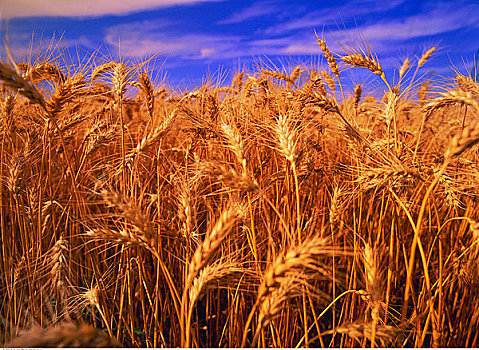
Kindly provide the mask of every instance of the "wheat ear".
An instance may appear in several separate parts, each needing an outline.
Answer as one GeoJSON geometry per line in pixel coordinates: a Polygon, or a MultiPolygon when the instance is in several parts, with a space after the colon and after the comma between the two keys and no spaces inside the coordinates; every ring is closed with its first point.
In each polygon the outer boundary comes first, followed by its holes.
{"type": "Polygon", "coordinates": [[[22,74],[24,79],[31,81],[35,83],[46,80],[51,80],[60,83],[66,82],[66,78],[59,68],[55,66],[48,62],[44,62],[34,66],[24,63],[17,64],[18,66],[24,73],[22,74]]]}
{"type": "Polygon", "coordinates": [[[403,62],[403,63],[400,68],[399,73],[399,79],[401,80],[402,78],[410,67],[411,66],[411,62],[407,57],[403,62]]]}
{"type": "Polygon", "coordinates": [[[59,85],[50,99],[46,104],[49,118],[54,118],[62,111],[64,106],[82,94],[82,90],[85,86],[84,78],[82,74],[77,74],[59,85]]]}
{"type": "Polygon", "coordinates": [[[188,279],[187,286],[196,277],[199,271],[207,265],[220,246],[222,242],[226,237],[235,222],[238,212],[236,208],[231,206],[224,209],[214,226],[208,233],[203,241],[196,250],[189,264],[188,279]]]}
{"type": "Polygon", "coordinates": [[[210,176],[222,182],[227,186],[233,189],[236,189],[248,191],[254,191],[258,190],[258,183],[245,172],[239,172],[231,168],[217,162],[204,162],[198,165],[200,172],[201,172],[210,176]]]}
{"type": "Polygon", "coordinates": [[[45,101],[41,93],[37,89],[36,87],[30,84],[19,75],[16,71],[6,64],[0,61],[0,80],[3,80],[5,86],[9,87],[18,92],[25,97],[35,104],[39,104],[42,108],[46,110],[45,101]]]}
{"type": "Polygon", "coordinates": [[[246,175],[247,172],[245,152],[245,147],[244,140],[241,134],[237,128],[230,124],[225,123],[221,125],[221,129],[226,137],[229,143],[229,147],[235,154],[238,161],[242,166],[243,171],[246,175]]]}
{"type": "Polygon", "coordinates": [[[467,105],[473,107],[477,111],[479,111],[479,105],[474,98],[472,93],[467,91],[459,90],[455,90],[444,93],[440,93],[441,96],[436,98],[429,103],[423,107],[423,111],[428,115],[437,109],[450,106],[459,104],[462,105],[467,105]]]}
{"type": "Polygon", "coordinates": [[[141,73],[139,76],[140,90],[141,94],[143,97],[145,101],[147,108],[148,114],[150,118],[151,121],[153,117],[153,116],[155,97],[153,86],[147,73],[141,73]]]}
{"type": "Polygon", "coordinates": [[[462,132],[454,137],[451,142],[449,149],[446,151],[445,156],[446,160],[452,157],[458,156],[466,150],[474,145],[479,142],[479,122],[474,125],[470,127],[466,127],[462,132]]]}
{"type": "Polygon", "coordinates": [[[417,65],[418,69],[422,67],[430,58],[435,51],[436,51],[436,47],[432,47],[423,54],[419,60],[417,65]]]}
{"type": "Polygon", "coordinates": [[[325,40],[321,39],[317,36],[317,40],[320,47],[323,52],[325,57],[327,60],[332,73],[337,77],[339,77],[339,68],[335,58],[334,57],[327,46],[325,40]]]}
{"type": "Polygon", "coordinates": [[[189,263],[188,272],[181,302],[181,317],[180,324],[182,332],[181,333],[181,342],[183,347],[189,347],[190,337],[190,330],[191,308],[189,309],[188,297],[190,293],[190,289],[195,279],[197,278],[200,271],[208,265],[233,226],[238,216],[238,211],[234,206],[230,205],[224,209],[213,227],[207,234],[203,242],[198,246],[189,263]]]}
{"type": "Polygon", "coordinates": [[[456,84],[458,88],[464,91],[472,93],[473,97],[478,98],[479,98],[479,84],[470,76],[466,76],[462,74],[458,73],[456,75],[456,84]]]}
{"type": "Polygon", "coordinates": [[[354,67],[360,67],[365,68],[369,70],[375,74],[383,77],[384,73],[382,68],[379,62],[376,58],[371,55],[371,57],[357,53],[341,57],[341,60],[345,63],[350,65],[354,67]]]}
{"type": "Polygon", "coordinates": [[[363,257],[366,280],[366,290],[368,294],[370,302],[372,323],[371,326],[371,339],[372,347],[375,347],[375,342],[377,329],[380,319],[379,315],[381,298],[380,280],[379,267],[378,269],[377,256],[376,251],[366,242],[363,253],[363,257]]]}
{"type": "Polygon", "coordinates": [[[328,238],[315,236],[303,241],[300,245],[288,249],[277,256],[264,273],[262,282],[258,289],[256,303],[251,311],[245,326],[242,343],[243,348],[245,345],[249,327],[256,309],[260,310],[258,325],[255,332],[252,344],[256,344],[260,332],[271,320],[274,315],[280,310],[279,306],[282,302],[295,295],[294,291],[298,291],[298,286],[307,281],[308,274],[306,274],[306,270],[318,271],[329,276],[329,272],[325,271],[318,261],[321,256],[327,256],[335,253],[335,248],[331,246],[328,238]]]}
{"type": "Polygon", "coordinates": [[[39,327],[34,327],[27,331],[23,332],[12,341],[6,345],[7,347],[20,348],[24,347],[33,348],[37,347],[46,348],[71,348],[110,347],[115,348],[121,346],[115,338],[110,337],[104,332],[89,325],[85,324],[78,326],[70,322],[66,322],[49,329],[43,329],[39,327]]]}

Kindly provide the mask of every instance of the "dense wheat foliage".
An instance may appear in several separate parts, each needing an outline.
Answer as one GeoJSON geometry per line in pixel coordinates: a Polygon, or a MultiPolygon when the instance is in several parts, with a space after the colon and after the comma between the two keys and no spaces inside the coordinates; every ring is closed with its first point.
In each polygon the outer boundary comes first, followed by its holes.
{"type": "Polygon", "coordinates": [[[0,63],[1,92],[0,97],[0,227],[1,231],[0,270],[0,343],[26,346],[89,345],[144,347],[258,347],[478,346],[479,228],[479,122],[479,84],[469,76],[457,72],[455,80],[441,85],[421,78],[434,47],[417,60],[406,60],[393,77],[386,76],[378,58],[369,48],[355,48],[332,54],[323,40],[318,40],[327,62],[322,68],[301,66],[288,70],[272,69],[238,73],[227,88],[206,84],[193,91],[179,92],[152,81],[147,63],[105,62],[72,68],[51,59],[17,63],[0,63]],[[370,70],[383,96],[347,79],[349,69],[370,70]]]}

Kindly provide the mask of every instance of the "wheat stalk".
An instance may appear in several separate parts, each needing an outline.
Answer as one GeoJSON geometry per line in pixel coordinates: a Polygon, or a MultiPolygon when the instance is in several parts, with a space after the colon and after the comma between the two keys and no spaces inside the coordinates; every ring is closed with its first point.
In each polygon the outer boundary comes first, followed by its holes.
{"type": "Polygon", "coordinates": [[[138,159],[137,156],[155,144],[159,140],[166,136],[172,127],[177,115],[177,109],[174,109],[162,122],[161,124],[154,129],[150,131],[140,140],[135,148],[127,153],[124,157],[124,165],[122,161],[123,166],[114,174],[117,175],[122,172],[126,164],[131,164],[134,160],[138,159]]]}
{"type": "MultiPolygon", "coordinates": [[[[356,323],[344,324],[333,329],[322,333],[321,335],[326,335],[338,333],[347,335],[359,341],[361,338],[366,338],[372,341],[373,337],[373,323],[361,323],[356,323]]],[[[380,339],[383,346],[390,343],[395,335],[397,333],[401,331],[401,329],[392,326],[386,325],[380,325],[375,328],[375,337],[380,339]]]]}
{"type": "Polygon", "coordinates": [[[321,74],[324,79],[326,82],[330,90],[332,90],[334,94],[334,91],[336,91],[336,86],[334,80],[326,71],[322,71],[321,74]]]}
{"type": "Polygon", "coordinates": [[[338,228],[341,222],[341,217],[343,213],[342,212],[344,208],[344,202],[342,202],[344,194],[344,189],[340,187],[336,186],[333,191],[333,194],[331,198],[331,202],[329,212],[329,219],[330,225],[334,228],[338,228]]]}
{"type": "Polygon", "coordinates": [[[61,295],[66,295],[66,292],[69,286],[73,285],[70,279],[68,263],[69,259],[69,242],[61,237],[61,238],[56,241],[51,251],[51,253],[45,260],[47,266],[51,267],[50,273],[51,279],[51,285],[53,289],[59,291],[61,295]]]}
{"type": "Polygon", "coordinates": [[[13,112],[15,107],[15,99],[13,96],[9,95],[2,101],[1,106],[2,118],[3,122],[2,125],[2,129],[8,134],[14,129],[14,125],[15,125],[13,112]]]}
{"type": "Polygon", "coordinates": [[[244,76],[244,72],[240,72],[236,74],[232,81],[232,89],[234,89],[236,94],[240,94],[242,90],[244,82],[243,83],[244,76]]]}
{"type": "Polygon", "coordinates": [[[295,163],[296,159],[298,155],[298,139],[297,130],[291,126],[287,115],[282,114],[277,117],[277,123],[275,127],[275,130],[278,140],[279,149],[284,156],[291,164],[295,163]]]}
{"type": "MultiPolygon", "coordinates": [[[[109,207],[118,209],[121,216],[130,222],[135,232],[140,235],[142,241],[150,243],[154,248],[155,233],[151,222],[146,214],[142,212],[141,208],[135,203],[133,199],[123,195],[118,192],[111,190],[110,191],[104,190],[100,193],[105,204],[109,207]]],[[[122,231],[123,235],[133,236],[128,231],[122,231]]]]}
{"type": "Polygon", "coordinates": [[[233,169],[222,164],[215,162],[203,162],[198,165],[200,172],[204,173],[222,182],[229,187],[234,189],[238,189],[246,191],[257,191],[259,188],[258,183],[246,173],[242,172],[240,173],[233,169]]]}
{"type": "Polygon", "coordinates": [[[226,237],[233,225],[237,217],[238,213],[237,209],[232,206],[224,209],[215,224],[213,228],[209,231],[204,240],[198,247],[193,255],[189,265],[187,286],[189,285],[201,269],[205,267],[219,248],[222,242],[226,237]]]}
{"type": "Polygon", "coordinates": [[[189,309],[191,310],[207,288],[217,288],[220,282],[227,277],[237,275],[241,276],[247,272],[241,265],[239,262],[224,257],[219,260],[211,264],[205,266],[198,274],[193,281],[189,291],[189,309]]]}

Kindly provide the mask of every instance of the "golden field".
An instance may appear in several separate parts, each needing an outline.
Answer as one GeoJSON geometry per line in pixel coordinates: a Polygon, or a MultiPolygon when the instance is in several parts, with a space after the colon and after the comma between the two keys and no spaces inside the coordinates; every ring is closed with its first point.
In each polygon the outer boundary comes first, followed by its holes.
{"type": "Polygon", "coordinates": [[[0,207],[1,248],[0,253],[0,342],[12,346],[246,347],[474,347],[478,346],[479,226],[478,112],[479,86],[470,74],[457,71],[451,81],[439,83],[423,78],[433,47],[416,60],[406,60],[388,80],[377,57],[366,47],[352,47],[333,55],[322,38],[317,40],[326,60],[324,66],[238,72],[228,86],[204,85],[192,91],[177,91],[152,81],[148,61],[140,63],[90,60],[82,67],[71,67],[52,57],[17,63],[0,63],[1,94],[0,207]],[[368,70],[380,88],[380,95],[367,92],[367,86],[347,82],[347,70],[368,70]]]}

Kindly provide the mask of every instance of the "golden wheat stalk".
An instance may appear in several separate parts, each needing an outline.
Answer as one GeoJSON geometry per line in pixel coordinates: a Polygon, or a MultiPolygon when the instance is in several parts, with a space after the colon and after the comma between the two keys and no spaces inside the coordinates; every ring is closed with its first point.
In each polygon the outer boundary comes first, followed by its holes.
{"type": "Polygon", "coordinates": [[[232,277],[234,275],[242,276],[248,272],[238,261],[231,260],[227,257],[223,257],[217,261],[204,267],[198,274],[193,281],[189,291],[189,307],[191,310],[207,288],[217,288],[220,282],[228,277],[232,277]]]}
{"type": "Polygon", "coordinates": [[[104,64],[96,67],[95,68],[92,73],[91,76],[91,80],[94,81],[100,77],[102,75],[107,72],[112,70],[116,67],[118,63],[114,61],[110,61],[110,62],[104,64]]]}
{"type": "Polygon", "coordinates": [[[477,81],[475,81],[473,77],[464,75],[459,73],[457,73],[455,78],[457,87],[461,90],[472,93],[473,97],[478,98],[479,98],[479,85],[477,81]]]}
{"type": "MultiPolygon", "coordinates": [[[[159,140],[166,136],[173,126],[177,115],[177,109],[174,109],[161,123],[161,124],[154,129],[150,131],[140,140],[135,148],[127,153],[124,158],[126,164],[130,164],[136,159],[138,155],[145,151],[152,146],[159,140]]],[[[116,175],[122,172],[123,166],[117,171],[116,175]]]]}
{"type": "Polygon", "coordinates": [[[336,90],[336,86],[334,80],[326,71],[322,71],[321,74],[324,79],[326,82],[330,90],[334,93],[336,90]]]}
{"type": "Polygon", "coordinates": [[[362,90],[362,86],[359,84],[357,84],[354,89],[354,92],[353,105],[356,112],[357,114],[357,109],[358,109],[361,98],[362,90]]]}
{"type": "MultiPolygon", "coordinates": [[[[321,335],[326,335],[338,333],[347,335],[359,341],[364,338],[368,339],[372,341],[373,339],[373,327],[372,323],[362,323],[358,322],[354,323],[344,324],[333,329],[325,332],[321,333],[321,335]]],[[[380,325],[376,327],[375,337],[381,341],[381,345],[384,346],[390,343],[393,339],[396,334],[402,330],[393,326],[385,325],[380,325]]]]}
{"type": "Polygon", "coordinates": [[[283,114],[278,116],[277,123],[275,127],[275,131],[278,139],[279,149],[284,156],[289,162],[294,163],[298,155],[298,133],[296,129],[292,127],[287,115],[283,114]]]}
{"type": "Polygon", "coordinates": [[[244,83],[243,78],[244,80],[244,72],[240,72],[236,74],[232,80],[232,84],[231,87],[235,92],[236,94],[240,94],[242,90],[244,83]]]}
{"type": "MultiPolygon", "coordinates": [[[[154,242],[156,234],[153,228],[153,225],[149,219],[147,214],[138,206],[132,198],[123,195],[113,190],[102,190],[101,195],[103,201],[108,207],[117,209],[120,216],[128,220],[135,232],[140,235],[142,240],[149,243],[153,246],[155,245],[151,242],[154,242]]],[[[124,235],[132,236],[128,230],[123,232],[124,235]]]]}
{"type": "Polygon", "coordinates": [[[1,112],[1,122],[2,120],[1,127],[2,132],[4,132],[6,137],[10,137],[15,129],[15,118],[14,111],[16,103],[15,98],[9,94],[0,104],[1,112]]]}
{"type": "Polygon", "coordinates": [[[70,258],[69,250],[70,250],[68,241],[62,238],[57,240],[46,260],[46,266],[50,267],[51,285],[53,290],[58,292],[64,296],[68,295],[67,291],[70,289],[73,284],[71,281],[69,266],[68,266],[70,258]]]}
{"type": "Polygon", "coordinates": [[[329,220],[331,227],[336,229],[340,226],[342,214],[342,210],[344,207],[343,199],[344,193],[344,189],[340,187],[336,186],[333,191],[333,194],[331,198],[331,202],[329,212],[329,220]]]}
{"type": "MultiPolygon", "coordinates": [[[[188,177],[182,174],[178,174],[178,179],[175,183],[175,189],[177,190],[178,212],[178,217],[181,223],[180,226],[183,234],[187,240],[190,240],[193,236],[195,212],[195,199],[194,194],[198,186],[198,177],[188,177]]],[[[198,236],[197,231],[194,235],[194,237],[198,236]]]]}

